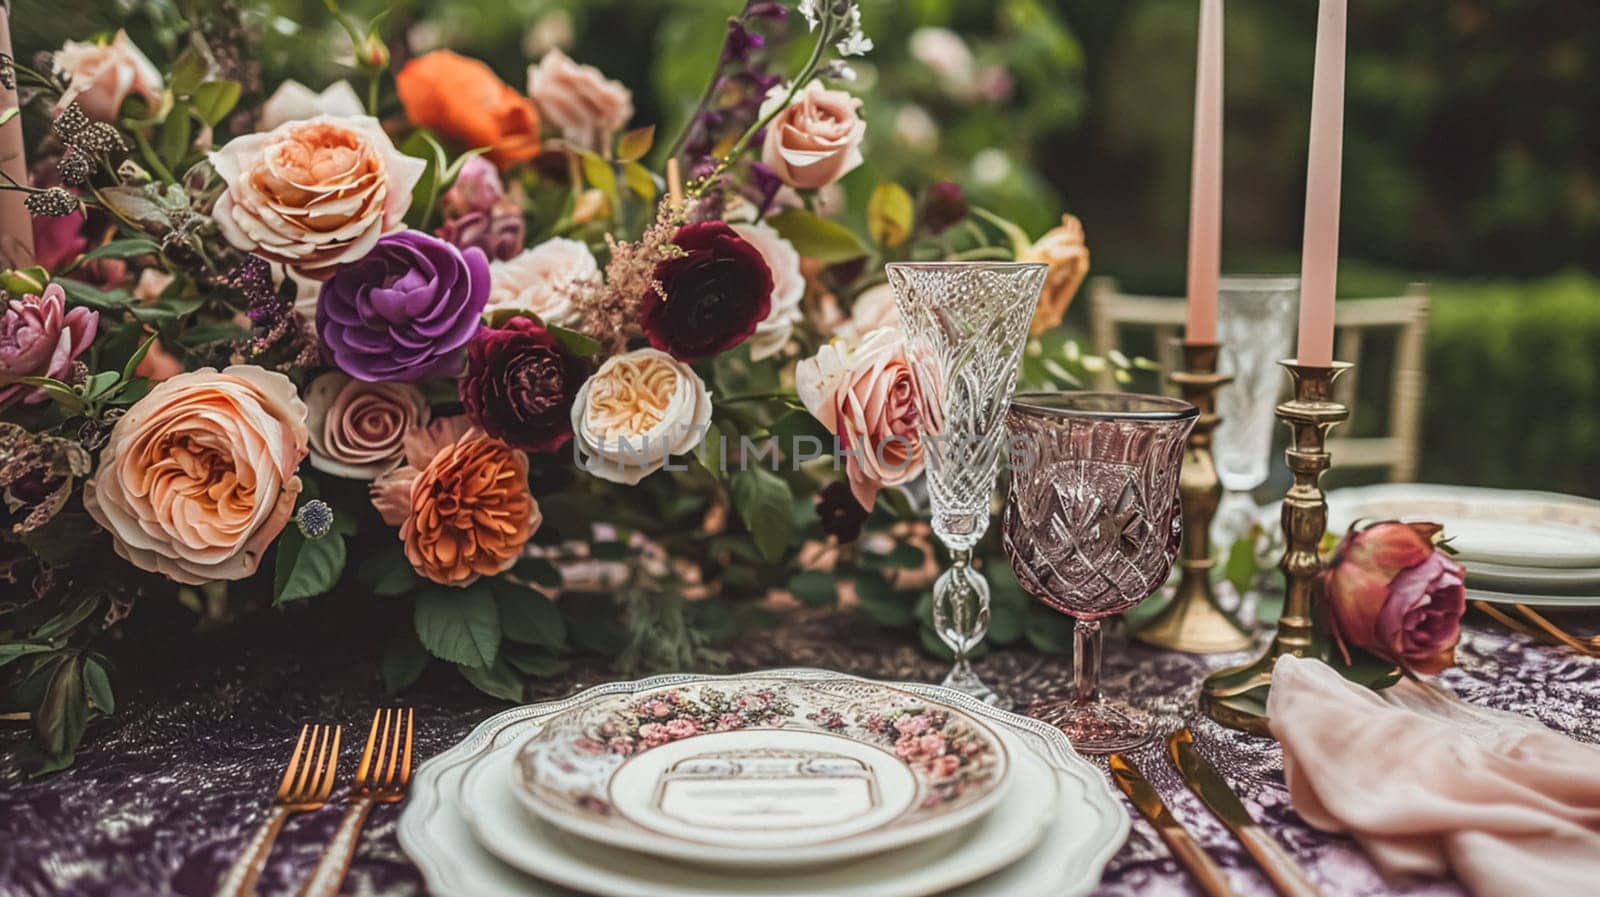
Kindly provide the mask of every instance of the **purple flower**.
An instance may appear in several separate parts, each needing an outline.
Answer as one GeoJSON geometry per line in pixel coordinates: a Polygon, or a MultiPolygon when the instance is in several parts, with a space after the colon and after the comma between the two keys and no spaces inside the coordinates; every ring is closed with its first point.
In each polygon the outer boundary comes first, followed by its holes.
{"type": "Polygon", "coordinates": [[[74,363],[93,341],[98,326],[98,312],[80,307],[67,311],[65,294],[60,284],[50,283],[41,295],[28,294],[0,306],[0,408],[19,398],[30,404],[44,402],[48,397],[42,390],[10,381],[24,377],[47,377],[69,382],[74,380],[74,363]]]}
{"type": "Polygon", "coordinates": [[[475,156],[464,162],[454,183],[441,198],[440,206],[448,218],[474,211],[486,211],[494,207],[505,195],[503,183],[494,164],[482,156],[475,156]]]}
{"type": "Polygon", "coordinates": [[[404,230],[381,237],[372,251],[356,262],[341,265],[320,290],[317,312],[317,332],[338,367],[354,377],[371,382],[416,380],[428,376],[453,374],[461,367],[458,352],[475,333],[491,287],[486,254],[474,247],[462,251],[448,242],[415,230],[404,230]]]}

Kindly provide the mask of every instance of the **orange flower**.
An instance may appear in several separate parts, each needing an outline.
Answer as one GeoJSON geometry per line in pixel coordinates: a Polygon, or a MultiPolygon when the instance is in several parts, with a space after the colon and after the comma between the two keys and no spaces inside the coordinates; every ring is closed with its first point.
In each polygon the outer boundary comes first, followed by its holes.
{"type": "Polygon", "coordinates": [[[1039,304],[1030,327],[1030,335],[1037,336],[1059,325],[1089,270],[1090,256],[1081,222],[1071,214],[1063,214],[1062,223],[1039,238],[1031,248],[1019,255],[1019,261],[1046,263],[1049,268],[1039,304]]]}
{"type": "Polygon", "coordinates": [[[407,558],[420,575],[439,584],[464,587],[485,575],[493,576],[510,568],[542,521],[541,511],[528,489],[528,456],[472,428],[460,417],[437,420],[426,428],[417,428],[405,439],[406,465],[376,479],[371,486],[374,504],[388,523],[399,526],[407,558]]]}
{"type": "Polygon", "coordinates": [[[490,147],[488,157],[503,169],[531,158],[539,152],[539,116],[535,104],[499,79],[486,63],[445,50],[431,52],[408,62],[396,76],[397,92],[410,122],[468,148],[490,147]]]}

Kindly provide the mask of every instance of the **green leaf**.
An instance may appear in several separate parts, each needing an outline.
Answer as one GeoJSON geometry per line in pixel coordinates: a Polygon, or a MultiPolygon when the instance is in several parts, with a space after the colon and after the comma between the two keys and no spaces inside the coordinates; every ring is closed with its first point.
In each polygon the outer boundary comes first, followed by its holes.
{"type": "Polygon", "coordinates": [[[1224,569],[1224,577],[1243,595],[1253,586],[1257,571],[1255,556],[1252,540],[1248,537],[1236,539],[1230,548],[1224,569]]]}
{"type": "Polygon", "coordinates": [[[400,145],[400,151],[406,155],[424,160],[425,168],[414,187],[411,208],[407,218],[413,219],[419,227],[425,226],[441,191],[442,175],[447,168],[448,158],[445,150],[435,137],[427,131],[418,129],[400,145]]]}
{"type": "Polygon", "coordinates": [[[132,237],[110,241],[85,254],[82,261],[110,258],[122,259],[160,253],[160,245],[151,239],[144,237],[132,237]]]}
{"type": "Polygon", "coordinates": [[[598,355],[602,349],[600,343],[587,335],[560,326],[548,326],[548,330],[567,352],[580,357],[592,357],[598,355]]]}
{"type": "Polygon", "coordinates": [[[179,100],[173,107],[162,126],[158,150],[161,159],[169,168],[176,172],[189,152],[193,134],[192,106],[186,101],[179,100]]]}
{"type": "Polygon", "coordinates": [[[525,675],[545,679],[560,675],[569,669],[570,664],[540,649],[526,646],[510,646],[501,654],[508,664],[525,675]]]}
{"type": "Polygon", "coordinates": [[[1020,258],[1032,246],[1032,242],[1020,226],[1011,221],[981,207],[973,206],[970,211],[976,216],[987,222],[1002,232],[1011,244],[1015,256],[1020,258]]]}
{"type": "Polygon", "coordinates": [[[619,207],[616,173],[612,165],[597,154],[588,150],[579,150],[585,181],[602,192],[614,210],[619,207]]]}
{"type": "Polygon", "coordinates": [[[57,755],[69,753],[80,743],[87,721],[89,708],[84,688],[82,654],[71,654],[57,664],[45,688],[43,699],[34,717],[35,740],[47,752],[57,755]]]}
{"type": "Polygon", "coordinates": [[[230,80],[204,82],[195,91],[193,102],[195,111],[208,126],[215,126],[234,109],[242,93],[242,87],[240,83],[230,80]]]}
{"type": "Polygon", "coordinates": [[[181,96],[189,96],[200,86],[208,70],[207,63],[198,51],[191,47],[184,50],[174,61],[170,70],[169,85],[174,94],[181,96]]]}
{"type": "Polygon", "coordinates": [[[655,179],[649,170],[637,162],[626,162],[623,167],[624,180],[630,190],[647,202],[653,202],[656,198],[659,189],[655,179]]]}
{"type": "Polygon", "coordinates": [[[856,234],[842,225],[804,210],[791,208],[769,217],[765,220],[786,239],[790,241],[801,256],[831,264],[866,256],[869,251],[856,234]]]}
{"type": "Polygon", "coordinates": [[[757,466],[735,472],[731,481],[731,494],[733,504],[764,558],[769,561],[777,561],[782,557],[792,538],[794,529],[790,506],[792,496],[788,483],[772,473],[757,466]]]}
{"type": "Polygon", "coordinates": [[[620,138],[617,144],[617,158],[619,162],[630,163],[635,162],[647,154],[653,144],[655,133],[655,125],[650,125],[629,131],[620,138]]]}
{"type": "Polygon", "coordinates": [[[64,382],[48,377],[29,376],[16,378],[15,383],[36,387],[41,390],[51,399],[59,404],[71,414],[79,414],[86,410],[87,405],[77,391],[64,382]]]}
{"type": "Polygon", "coordinates": [[[505,638],[515,642],[552,648],[562,648],[566,641],[566,627],[559,609],[554,602],[538,592],[503,580],[496,580],[494,588],[502,633],[505,638]]]}
{"type": "Polygon", "coordinates": [[[0,127],[4,125],[20,114],[20,107],[16,106],[12,107],[0,112],[0,127]]]}
{"type": "Polygon", "coordinates": [[[108,672],[103,662],[95,656],[85,658],[83,669],[84,687],[90,707],[109,717],[115,710],[115,702],[108,672]]]}
{"type": "Polygon", "coordinates": [[[522,702],[524,693],[523,683],[514,670],[505,661],[499,661],[485,668],[480,668],[464,665],[458,665],[458,670],[469,682],[481,691],[491,696],[513,702],[522,702]]]}
{"type": "Polygon", "coordinates": [[[915,545],[907,543],[902,543],[896,545],[883,559],[885,566],[913,569],[922,568],[927,562],[927,556],[923,550],[915,545]]]}
{"type": "Polygon", "coordinates": [[[386,691],[393,694],[403,690],[416,682],[425,671],[430,659],[429,655],[418,640],[412,628],[404,625],[391,627],[380,646],[378,661],[380,674],[386,691]]]}
{"type": "Polygon", "coordinates": [[[563,578],[560,572],[549,560],[539,557],[525,557],[517,561],[511,572],[515,576],[538,585],[554,588],[558,588],[563,585],[563,578]]]}
{"type": "Polygon", "coordinates": [[[501,641],[501,627],[495,598],[486,582],[481,581],[465,588],[455,588],[429,583],[419,591],[414,610],[414,627],[421,644],[434,656],[449,662],[482,669],[490,666],[495,660],[501,641]]]}
{"type": "Polygon", "coordinates": [[[23,642],[0,643],[0,667],[26,656],[52,650],[51,645],[23,642]]]}
{"type": "Polygon", "coordinates": [[[98,310],[113,311],[126,307],[132,300],[132,296],[127,290],[119,289],[107,291],[99,289],[70,277],[64,277],[54,281],[62,287],[68,299],[74,304],[87,306],[98,310]]]}
{"type": "Polygon", "coordinates": [[[694,447],[693,454],[699,464],[719,479],[723,476],[722,444],[724,437],[723,429],[714,421],[710,421],[701,442],[694,447]]]}
{"type": "Polygon", "coordinates": [[[869,233],[874,241],[883,246],[892,248],[900,245],[909,237],[914,220],[914,205],[911,195],[899,184],[891,181],[878,184],[870,196],[866,212],[869,233]]]}
{"type": "Polygon", "coordinates": [[[288,527],[279,538],[274,580],[274,605],[317,596],[327,592],[338,582],[346,561],[346,547],[344,537],[331,533],[316,540],[307,540],[295,527],[288,527]]]}
{"type": "Polygon", "coordinates": [[[414,589],[420,581],[406,557],[402,545],[397,540],[385,544],[363,557],[355,571],[356,582],[364,586],[376,596],[390,597],[404,594],[414,589]]]}
{"type": "Polygon", "coordinates": [[[124,382],[134,380],[136,369],[146,356],[158,337],[156,333],[150,333],[141,343],[122,368],[119,379],[124,382]]]}
{"type": "Polygon", "coordinates": [[[855,578],[854,583],[857,596],[857,608],[859,612],[877,625],[893,628],[902,628],[910,625],[914,620],[914,602],[895,593],[888,583],[874,575],[865,572],[855,578]]]}
{"type": "Polygon", "coordinates": [[[1071,618],[1056,612],[1039,603],[1032,603],[1028,607],[1024,624],[1024,633],[1029,643],[1038,650],[1049,653],[1070,654],[1072,650],[1074,624],[1071,618]]]}
{"type": "Polygon", "coordinates": [[[820,571],[804,571],[789,578],[786,588],[794,597],[807,607],[818,608],[828,608],[836,605],[838,592],[836,576],[830,572],[820,571]]]}
{"type": "Polygon", "coordinates": [[[121,380],[121,374],[117,371],[101,371],[89,377],[82,387],[83,396],[91,401],[103,395],[121,380]]]}

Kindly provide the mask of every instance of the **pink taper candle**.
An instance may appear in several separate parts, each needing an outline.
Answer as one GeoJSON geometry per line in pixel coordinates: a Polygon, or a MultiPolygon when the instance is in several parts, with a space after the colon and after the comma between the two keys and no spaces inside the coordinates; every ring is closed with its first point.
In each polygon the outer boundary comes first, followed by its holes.
{"type": "MultiPolygon", "coordinates": [[[[24,194],[15,190],[0,190],[0,268],[28,267],[34,263],[34,250],[31,218],[24,205],[24,194]]],[[[10,179],[26,185],[28,180],[21,117],[18,113],[0,127],[0,168],[10,179]]],[[[9,0],[0,0],[0,57],[13,58],[9,26],[9,0]]],[[[18,97],[15,88],[0,82],[0,119],[18,106],[18,97]]]]}
{"type": "Polygon", "coordinates": [[[1222,182],[1223,45],[1223,0],[1201,0],[1196,77],[1187,281],[1186,341],[1190,343],[1214,343],[1216,339],[1217,300],[1220,265],[1222,182]]]}
{"type": "Polygon", "coordinates": [[[1338,255],[1346,21],[1346,0],[1321,0],[1317,30],[1303,245],[1297,360],[1305,366],[1331,366],[1338,255]]]}

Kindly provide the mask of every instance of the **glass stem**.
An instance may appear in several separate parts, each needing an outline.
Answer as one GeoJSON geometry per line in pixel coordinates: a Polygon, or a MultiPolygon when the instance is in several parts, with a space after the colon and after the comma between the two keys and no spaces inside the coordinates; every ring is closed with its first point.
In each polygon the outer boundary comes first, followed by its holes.
{"type": "MultiPolygon", "coordinates": [[[[952,648],[955,654],[954,665],[959,669],[969,667],[967,656],[970,647],[967,640],[973,628],[973,621],[976,611],[972,606],[974,597],[967,595],[954,606],[954,627],[961,637],[960,643],[952,648]]],[[[965,587],[965,576],[971,562],[971,549],[951,549],[951,568],[955,575],[953,582],[965,587]]]]}
{"type": "Polygon", "coordinates": [[[1099,685],[1102,642],[1102,629],[1099,621],[1078,619],[1074,629],[1074,657],[1073,661],[1074,681],[1074,704],[1082,706],[1099,703],[1102,698],[1099,685]]]}

